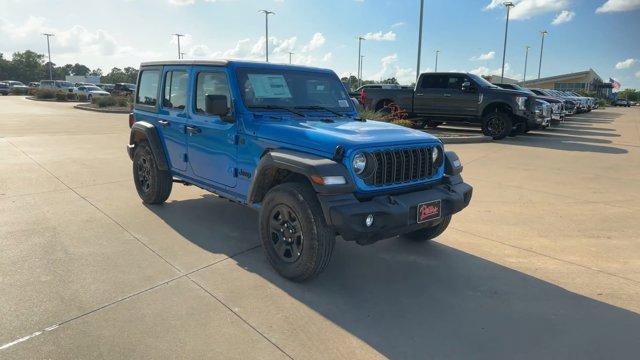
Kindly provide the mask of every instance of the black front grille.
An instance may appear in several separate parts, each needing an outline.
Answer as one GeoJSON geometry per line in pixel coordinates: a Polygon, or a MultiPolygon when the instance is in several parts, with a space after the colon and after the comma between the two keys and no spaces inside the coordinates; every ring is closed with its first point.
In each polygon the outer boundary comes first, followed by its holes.
{"type": "Polygon", "coordinates": [[[404,183],[427,179],[431,177],[438,171],[432,160],[433,147],[417,147],[415,148],[408,148],[377,151],[370,153],[369,161],[375,161],[375,169],[363,179],[366,184],[372,186],[384,186],[404,183]]]}

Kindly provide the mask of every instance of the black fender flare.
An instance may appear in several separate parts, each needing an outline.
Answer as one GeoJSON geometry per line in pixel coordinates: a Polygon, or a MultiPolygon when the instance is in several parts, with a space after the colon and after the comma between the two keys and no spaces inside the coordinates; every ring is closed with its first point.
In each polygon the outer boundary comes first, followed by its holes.
{"type": "Polygon", "coordinates": [[[495,100],[486,104],[481,110],[480,114],[481,119],[483,119],[486,114],[486,110],[489,108],[494,107],[506,106],[510,108],[512,110],[510,115],[514,115],[513,111],[514,107],[513,105],[506,101],[502,100],[495,100]]]}
{"type": "Polygon", "coordinates": [[[254,173],[253,180],[250,185],[247,198],[249,204],[261,202],[273,183],[277,176],[279,170],[286,170],[293,174],[298,174],[307,178],[317,193],[324,194],[332,194],[353,193],[356,188],[350,175],[344,165],[331,159],[311,154],[289,150],[279,149],[266,152],[262,157],[254,173]],[[347,182],[342,185],[324,185],[318,184],[312,180],[311,176],[343,176],[347,182]]]}
{"type": "Polygon", "coordinates": [[[129,156],[133,161],[133,151],[137,143],[143,140],[147,141],[156,159],[158,168],[161,170],[169,170],[168,161],[157,130],[154,125],[144,121],[139,121],[132,124],[128,149],[129,156]]]}

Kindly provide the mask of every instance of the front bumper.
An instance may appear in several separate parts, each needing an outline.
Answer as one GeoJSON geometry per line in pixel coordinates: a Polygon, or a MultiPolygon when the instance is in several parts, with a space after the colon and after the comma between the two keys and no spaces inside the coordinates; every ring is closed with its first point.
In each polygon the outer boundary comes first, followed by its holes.
{"type": "Polygon", "coordinates": [[[428,189],[397,195],[383,195],[374,197],[366,201],[360,201],[352,194],[330,195],[318,195],[327,223],[346,240],[355,241],[362,245],[374,243],[379,240],[414,231],[421,228],[437,225],[446,217],[458,212],[467,207],[472,196],[472,187],[464,182],[459,174],[455,176],[444,176],[443,182],[428,189]],[[417,208],[419,204],[429,202],[441,199],[441,216],[436,219],[421,223],[417,223],[417,208]],[[364,220],[370,213],[374,216],[373,226],[367,227],[364,220]]]}

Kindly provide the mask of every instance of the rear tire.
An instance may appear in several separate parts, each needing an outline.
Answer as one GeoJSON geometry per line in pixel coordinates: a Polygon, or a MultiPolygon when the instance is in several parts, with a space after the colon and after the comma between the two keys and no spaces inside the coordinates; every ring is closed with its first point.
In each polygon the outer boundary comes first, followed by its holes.
{"type": "Polygon", "coordinates": [[[143,202],[147,204],[160,204],[166,201],[170,194],[172,189],[172,176],[168,170],[162,170],[158,169],[156,159],[148,143],[145,141],[139,143],[135,146],[133,164],[133,174],[135,186],[138,193],[143,202]]]}
{"type": "Polygon", "coordinates": [[[391,110],[389,107],[390,104],[392,104],[392,101],[388,100],[381,100],[376,106],[376,112],[379,112],[383,114],[387,115],[391,114],[391,110]]]}
{"type": "Polygon", "coordinates": [[[335,244],[335,235],[329,228],[326,222],[315,192],[310,185],[303,183],[284,183],[273,188],[266,195],[262,204],[259,217],[259,226],[261,242],[267,258],[274,269],[282,276],[293,281],[300,282],[312,279],[322,272],[329,263],[335,244]]]}
{"type": "Polygon", "coordinates": [[[431,240],[442,234],[447,228],[449,224],[451,219],[451,215],[443,218],[443,221],[440,223],[431,227],[427,227],[402,235],[404,237],[413,241],[422,242],[431,240]]]}
{"type": "Polygon", "coordinates": [[[510,134],[513,129],[512,121],[510,115],[504,112],[498,111],[497,109],[487,114],[483,117],[482,128],[483,134],[487,136],[491,136],[495,140],[499,140],[503,139],[510,134]]]}

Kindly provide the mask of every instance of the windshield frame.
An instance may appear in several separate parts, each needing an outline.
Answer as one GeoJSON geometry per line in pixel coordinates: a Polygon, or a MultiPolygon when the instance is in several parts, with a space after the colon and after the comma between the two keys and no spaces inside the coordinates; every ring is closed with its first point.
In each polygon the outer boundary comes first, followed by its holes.
{"type": "Polygon", "coordinates": [[[351,97],[341,81],[334,72],[300,68],[260,67],[240,66],[233,69],[233,79],[228,79],[232,82],[234,82],[238,89],[239,99],[246,110],[253,113],[266,112],[281,112],[292,113],[299,112],[309,117],[310,113],[325,113],[339,117],[352,116],[357,113],[351,97]],[[249,103],[245,97],[245,93],[244,88],[249,74],[281,74],[287,78],[287,74],[304,77],[310,77],[306,80],[313,80],[314,77],[322,81],[329,81],[341,91],[344,98],[340,99],[336,97],[336,100],[346,100],[349,105],[344,107],[336,106],[325,106],[328,104],[314,103],[307,103],[296,101],[296,97],[293,92],[290,98],[292,102],[289,106],[278,101],[270,101],[262,103],[249,103]],[[327,109],[305,109],[305,107],[324,107],[327,109]],[[269,110],[267,106],[274,106],[269,110]]]}

